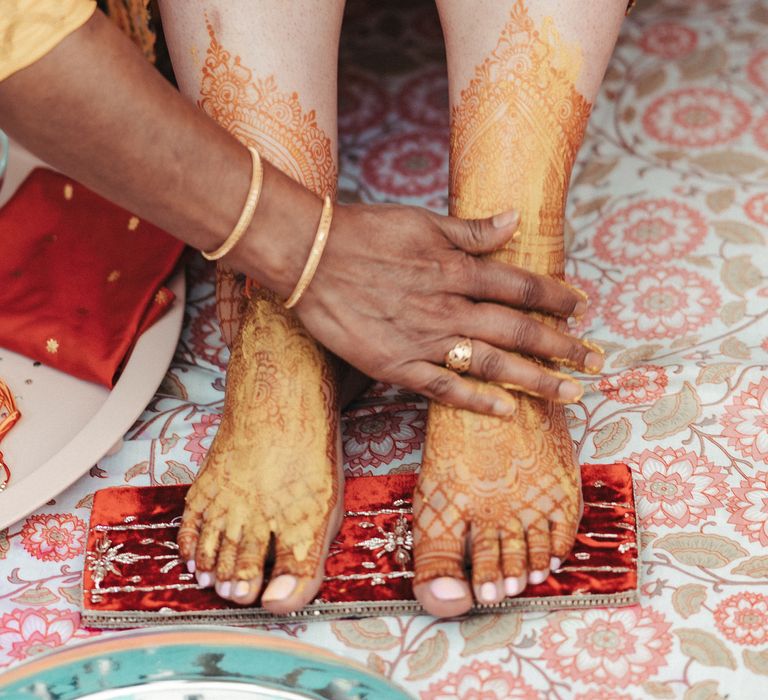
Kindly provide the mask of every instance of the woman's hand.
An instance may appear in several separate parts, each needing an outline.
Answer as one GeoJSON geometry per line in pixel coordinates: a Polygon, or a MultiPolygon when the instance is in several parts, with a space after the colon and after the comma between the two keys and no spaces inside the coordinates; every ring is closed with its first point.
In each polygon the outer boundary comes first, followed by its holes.
{"type": "Polygon", "coordinates": [[[315,277],[295,311],[315,338],[340,357],[375,379],[397,384],[441,402],[482,413],[507,415],[515,411],[514,397],[495,384],[512,384],[527,392],[558,401],[576,401],[582,394],[579,382],[520,356],[527,355],[543,360],[564,361],[575,369],[598,371],[603,359],[579,340],[537,321],[527,312],[534,311],[565,318],[586,312],[586,298],[558,281],[482,257],[512,239],[519,223],[513,211],[481,222],[436,215],[424,209],[403,205],[337,205],[329,240],[315,277]],[[469,375],[483,381],[471,381],[444,367],[445,355],[463,336],[473,339],[473,351],[469,375]]]}

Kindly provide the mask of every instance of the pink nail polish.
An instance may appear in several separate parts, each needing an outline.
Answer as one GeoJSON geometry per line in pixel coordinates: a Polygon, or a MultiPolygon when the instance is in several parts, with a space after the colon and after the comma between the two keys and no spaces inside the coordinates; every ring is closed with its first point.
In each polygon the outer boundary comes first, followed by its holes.
{"type": "Polygon", "coordinates": [[[466,591],[460,582],[455,579],[447,577],[442,577],[434,580],[430,585],[431,592],[438,600],[449,601],[461,599],[466,595],[466,591]]]}
{"type": "Polygon", "coordinates": [[[250,589],[250,583],[246,581],[240,581],[235,585],[234,592],[234,597],[239,598],[243,598],[249,593],[250,589]]]}
{"type": "Polygon", "coordinates": [[[504,580],[504,587],[506,596],[512,597],[517,595],[524,590],[526,583],[526,576],[523,575],[519,577],[509,577],[504,580]]]}
{"type": "Polygon", "coordinates": [[[552,557],[550,561],[550,570],[554,572],[555,571],[559,569],[562,564],[562,562],[559,558],[555,557],[552,557]]]}
{"type": "Polygon", "coordinates": [[[232,586],[230,582],[227,581],[223,582],[217,582],[216,587],[216,591],[219,596],[225,598],[229,598],[231,591],[232,586]]]}
{"type": "Polygon", "coordinates": [[[549,574],[549,570],[542,570],[538,571],[531,571],[528,576],[528,582],[533,585],[537,585],[543,583],[547,578],[549,574]]]}
{"type": "Polygon", "coordinates": [[[290,575],[280,575],[270,581],[262,597],[262,601],[282,601],[289,597],[296,587],[297,583],[296,578],[290,575]]]}
{"type": "Polygon", "coordinates": [[[187,569],[190,574],[194,574],[196,570],[196,565],[194,560],[190,560],[186,562],[187,569]]]}
{"type": "Polygon", "coordinates": [[[490,582],[487,582],[481,585],[480,591],[480,595],[481,599],[485,602],[490,603],[496,600],[497,596],[497,592],[496,585],[490,582]]]}
{"type": "Polygon", "coordinates": [[[202,572],[197,572],[196,576],[198,583],[200,587],[205,588],[210,587],[214,582],[213,576],[211,574],[202,572]]]}

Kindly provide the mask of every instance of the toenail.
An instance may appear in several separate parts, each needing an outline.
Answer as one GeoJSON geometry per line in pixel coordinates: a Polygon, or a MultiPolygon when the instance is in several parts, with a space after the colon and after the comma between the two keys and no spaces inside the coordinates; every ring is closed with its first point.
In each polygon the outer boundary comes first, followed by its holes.
{"type": "Polygon", "coordinates": [[[249,582],[245,581],[239,581],[234,588],[234,596],[238,598],[242,598],[246,596],[249,592],[251,586],[249,582]]]}
{"type": "Polygon", "coordinates": [[[289,597],[296,587],[297,583],[297,579],[293,576],[289,575],[280,575],[270,581],[262,597],[262,601],[282,601],[289,597]]]}
{"type": "Polygon", "coordinates": [[[537,585],[543,583],[547,578],[549,574],[549,570],[541,570],[537,571],[531,571],[528,576],[528,582],[533,585],[537,585]]]}
{"type": "Polygon", "coordinates": [[[194,574],[196,570],[196,566],[194,560],[190,560],[186,562],[187,569],[190,574],[194,574]]]}
{"type": "Polygon", "coordinates": [[[231,584],[228,580],[223,582],[216,582],[216,591],[218,595],[224,598],[229,598],[231,591],[231,584]]]}
{"type": "Polygon", "coordinates": [[[510,597],[512,597],[517,595],[524,590],[526,583],[526,575],[521,575],[523,576],[506,578],[504,581],[505,594],[510,597]]]}
{"type": "Polygon", "coordinates": [[[492,602],[496,600],[497,596],[497,589],[495,583],[487,582],[481,585],[480,592],[480,596],[483,601],[488,602],[492,602]]]}
{"type": "Polygon", "coordinates": [[[196,576],[198,583],[200,587],[205,588],[210,587],[213,583],[213,578],[211,574],[202,572],[197,572],[196,576]]]}
{"type": "Polygon", "coordinates": [[[550,570],[553,572],[557,571],[561,566],[562,562],[561,559],[560,559],[556,557],[552,557],[550,561],[550,570]]]}
{"type": "Polygon", "coordinates": [[[436,578],[429,586],[433,595],[440,600],[446,601],[457,600],[465,597],[466,591],[460,582],[455,579],[447,577],[436,578]]]}

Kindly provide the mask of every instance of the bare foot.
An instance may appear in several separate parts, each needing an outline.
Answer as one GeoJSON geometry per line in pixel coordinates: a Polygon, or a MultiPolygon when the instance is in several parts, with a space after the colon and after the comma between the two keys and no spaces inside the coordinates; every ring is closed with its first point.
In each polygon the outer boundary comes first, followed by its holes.
{"type": "Polygon", "coordinates": [[[414,593],[428,612],[441,617],[462,614],[472,606],[473,598],[481,604],[493,604],[522,592],[528,583],[541,583],[570,551],[579,522],[581,505],[579,473],[561,405],[520,395],[519,413],[508,419],[486,417],[434,404],[430,408],[425,455],[414,500],[415,567],[414,593]],[[470,588],[465,575],[465,541],[469,537],[472,571],[470,588]]]}
{"type": "Polygon", "coordinates": [[[328,548],[341,523],[343,482],[336,382],[328,357],[297,321],[267,292],[258,291],[247,306],[235,339],[228,369],[224,416],[204,465],[188,493],[179,540],[180,551],[202,587],[214,585],[221,596],[241,604],[253,604],[262,588],[266,555],[273,543],[276,562],[260,602],[277,615],[300,609],[314,598],[321,583],[328,548]]]}
{"type": "MultiPolygon", "coordinates": [[[[451,114],[451,213],[466,219],[493,214],[513,207],[521,213],[519,235],[493,258],[562,280],[565,259],[563,242],[564,208],[570,175],[587,121],[591,104],[576,87],[587,64],[599,75],[597,54],[583,53],[567,21],[568,39],[561,37],[552,17],[540,15],[538,4],[519,1],[495,5],[478,21],[467,3],[442,2],[453,104],[451,114]],[[494,47],[478,64],[481,46],[494,47]]],[[[429,613],[445,617],[466,612],[474,600],[487,605],[521,593],[528,583],[541,583],[570,551],[580,518],[581,500],[578,469],[562,405],[516,393],[520,410],[509,418],[484,417],[432,403],[429,412],[424,460],[414,500],[415,594],[429,613]],[[465,577],[466,536],[471,550],[471,581],[465,577]]],[[[592,346],[581,367],[570,358],[550,358],[555,362],[595,374],[603,365],[600,349],[592,346]]],[[[555,326],[557,319],[541,319],[555,326]]]]}

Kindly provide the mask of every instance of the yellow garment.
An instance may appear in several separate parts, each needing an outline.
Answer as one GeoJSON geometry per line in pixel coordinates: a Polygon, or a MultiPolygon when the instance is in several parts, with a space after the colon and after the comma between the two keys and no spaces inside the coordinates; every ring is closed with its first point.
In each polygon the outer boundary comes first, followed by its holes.
{"type": "Polygon", "coordinates": [[[0,0],[0,80],[32,64],[50,51],[68,35],[84,24],[92,15],[96,8],[96,0],[0,0]]]}

